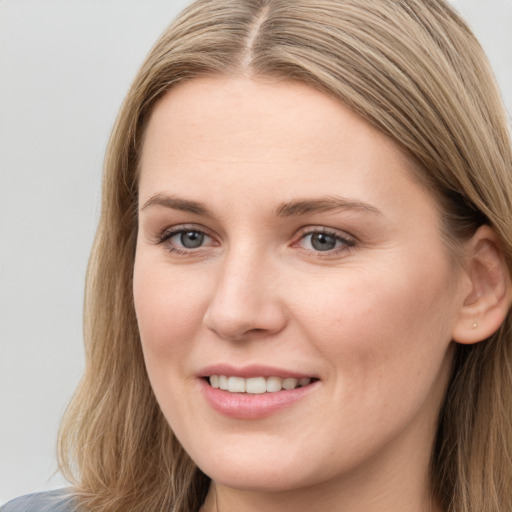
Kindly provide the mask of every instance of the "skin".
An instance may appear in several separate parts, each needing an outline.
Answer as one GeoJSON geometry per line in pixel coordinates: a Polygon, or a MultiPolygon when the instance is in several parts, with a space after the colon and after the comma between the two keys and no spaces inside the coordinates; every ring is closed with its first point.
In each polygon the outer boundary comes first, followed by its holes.
{"type": "Polygon", "coordinates": [[[428,466],[439,408],[446,388],[453,348],[452,338],[471,284],[463,271],[456,270],[441,237],[439,216],[435,202],[411,174],[409,160],[395,144],[336,101],[303,84],[259,79],[211,77],[192,80],[169,91],[154,108],[145,136],[141,158],[139,228],[134,275],[135,306],[149,378],[164,415],[186,451],[213,482],[203,511],[274,511],[405,512],[438,510],[429,495],[428,466]],[[312,390],[294,404],[270,416],[251,420],[225,417],[210,406],[201,393],[200,369],[213,363],[271,365],[319,378],[312,390]],[[351,202],[344,208],[293,213],[282,204],[337,196],[351,202]],[[182,228],[207,234],[197,249],[183,248],[179,234],[169,237],[169,230],[182,228]],[[327,229],[337,239],[336,248],[324,252],[313,247],[311,234],[327,229]],[[199,203],[204,211],[183,209],[185,202],[169,202],[168,197],[199,203]]]}

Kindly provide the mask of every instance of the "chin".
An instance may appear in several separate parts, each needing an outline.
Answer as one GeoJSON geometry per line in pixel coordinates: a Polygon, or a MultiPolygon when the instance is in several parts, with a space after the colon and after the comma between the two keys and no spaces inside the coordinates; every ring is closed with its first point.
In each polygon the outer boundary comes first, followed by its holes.
{"type": "Polygon", "coordinates": [[[298,474],[298,469],[296,466],[292,468],[280,466],[262,468],[234,467],[220,467],[217,463],[211,469],[207,467],[201,468],[212,480],[218,484],[234,489],[245,491],[263,493],[272,493],[292,491],[301,488],[313,485],[318,482],[313,481],[311,475],[298,474]]]}
{"type": "Polygon", "coordinates": [[[277,446],[270,446],[267,442],[267,449],[262,449],[260,443],[252,443],[248,446],[238,446],[234,443],[230,444],[230,449],[225,451],[219,450],[204,452],[193,458],[200,469],[216,483],[231,488],[245,491],[260,492],[286,492],[316,485],[333,477],[330,473],[334,468],[322,464],[324,457],[319,457],[316,463],[311,454],[304,453],[298,446],[290,447],[288,454],[282,447],[282,441],[280,450],[277,446]]]}

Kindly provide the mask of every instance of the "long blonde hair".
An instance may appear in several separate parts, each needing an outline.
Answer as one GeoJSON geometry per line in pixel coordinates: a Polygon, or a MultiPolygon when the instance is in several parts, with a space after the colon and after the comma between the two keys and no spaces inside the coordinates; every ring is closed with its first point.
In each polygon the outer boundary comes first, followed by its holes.
{"type": "MultiPolygon", "coordinates": [[[[187,512],[198,510],[207,492],[209,479],[196,467],[175,438],[152,393],[143,361],[132,296],[132,276],[137,228],[137,167],[144,129],[155,102],[175,84],[206,74],[265,76],[301,81],[338,99],[404,148],[414,160],[417,177],[437,196],[447,243],[453,247],[483,223],[491,225],[500,237],[509,269],[512,265],[512,151],[508,121],[488,62],[479,44],[456,12],[442,0],[197,0],[163,34],[143,64],[123,104],[109,144],[104,169],[102,212],[88,270],[85,311],[86,372],[67,412],[59,435],[61,470],[74,484],[78,502],[86,511],[187,512]]],[[[441,413],[431,467],[432,491],[445,510],[455,512],[509,512],[512,508],[512,327],[510,313],[497,334],[476,345],[457,347],[452,377],[441,413]]]]}

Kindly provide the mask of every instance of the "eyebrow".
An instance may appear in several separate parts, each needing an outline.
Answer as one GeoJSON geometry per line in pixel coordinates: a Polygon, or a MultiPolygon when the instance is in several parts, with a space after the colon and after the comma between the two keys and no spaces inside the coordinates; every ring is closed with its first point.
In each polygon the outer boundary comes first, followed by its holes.
{"type": "MultiPolygon", "coordinates": [[[[328,196],[319,198],[303,199],[282,203],[274,210],[274,214],[278,217],[296,217],[310,214],[334,211],[342,211],[353,210],[367,213],[383,215],[378,209],[367,203],[353,200],[337,196],[328,196]]],[[[191,213],[204,216],[215,217],[212,212],[201,203],[179,197],[160,194],[156,194],[144,203],[141,210],[155,206],[159,206],[191,213]]]]}
{"type": "Polygon", "coordinates": [[[337,196],[330,196],[326,197],[309,199],[302,199],[280,204],[275,211],[276,216],[281,217],[288,217],[301,216],[309,214],[336,211],[356,210],[364,213],[368,213],[382,215],[382,212],[375,207],[367,203],[353,200],[337,196]]]}
{"type": "Polygon", "coordinates": [[[156,194],[146,201],[142,207],[141,210],[154,206],[158,206],[178,210],[200,215],[213,217],[213,215],[205,206],[198,202],[181,198],[176,196],[172,196],[160,194],[156,194]]]}

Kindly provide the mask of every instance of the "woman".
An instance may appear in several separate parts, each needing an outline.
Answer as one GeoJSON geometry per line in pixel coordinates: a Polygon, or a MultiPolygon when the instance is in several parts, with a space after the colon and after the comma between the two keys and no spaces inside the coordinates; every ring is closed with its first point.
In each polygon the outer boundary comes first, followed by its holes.
{"type": "Polygon", "coordinates": [[[225,512],[257,510],[490,512],[510,510],[512,504],[510,271],[512,254],[512,151],[506,116],[486,60],[477,42],[455,12],[442,1],[205,0],[194,3],[161,37],[144,64],[122,108],[106,158],[101,219],[89,269],[86,308],[87,370],[63,423],[60,442],[62,469],[74,486],[69,494],[38,496],[5,506],[5,510],[57,510],[225,512]]]}

